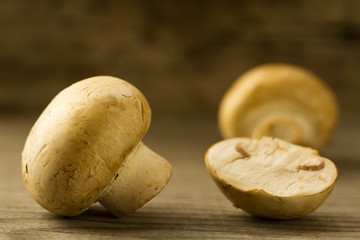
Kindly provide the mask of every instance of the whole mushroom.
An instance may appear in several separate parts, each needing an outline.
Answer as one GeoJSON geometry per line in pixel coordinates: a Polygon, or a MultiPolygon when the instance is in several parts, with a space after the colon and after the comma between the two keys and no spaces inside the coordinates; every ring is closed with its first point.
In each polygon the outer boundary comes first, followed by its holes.
{"type": "Polygon", "coordinates": [[[240,208],[249,213],[255,216],[274,219],[289,219],[298,218],[309,214],[316,210],[325,200],[329,195],[334,187],[338,177],[337,169],[335,165],[331,160],[321,157],[316,150],[292,144],[279,139],[268,137],[262,137],[261,139],[241,138],[234,138],[226,139],[211,146],[208,150],[205,156],[205,163],[210,174],[224,195],[232,202],[235,207],[240,208]]]}
{"type": "Polygon", "coordinates": [[[129,83],[123,80],[108,76],[97,76],[80,81],[63,90],[53,99],[40,116],[32,128],[26,141],[22,154],[22,175],[27,189],[31,196],[43,207],[53,213],[66,216],[73,216],[81,214],[92,204],[98,201],[113,214],[117,216],[130,213],[138,209],[160,192],[168,182],[172,172],[170,164],[163,158],[146,147],[141,141],[148,129],[150,124],[151,112],[149,104],[141,92],[129,83]]]}
{"type": "Polygon", "coordinates": [[[238,78],[226,93],[223,98],[220,105],[218,117],[220,130],[224,138],[241,137],[249,137],[258,138],[262,136],[271,136],[283,139],[293,143],[311,147],[317,149],[321,149],[327,144],[330,139],[338,118],[338,105],[334,95],[328,86],[318,77],[309,71],[299,67],[287,64],[265,64],[250,70],[238,78]]]}

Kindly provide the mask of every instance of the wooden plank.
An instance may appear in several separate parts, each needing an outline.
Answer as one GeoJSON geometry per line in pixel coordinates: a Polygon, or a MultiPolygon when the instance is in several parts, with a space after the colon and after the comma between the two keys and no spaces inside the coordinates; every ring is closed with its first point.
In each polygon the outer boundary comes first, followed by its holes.
{"type": "MultiPolygon", "coordinates": [[[[148,239],[250,239],[310,239],[314,238],[327,239],[360,239],[360,212],[359,208],[360,198],[360,166],[359,155],[350,156],[350,154],[341,159],[336,159],[340,175],[337,185],[327,201],[314,213],[301,219],[286,221],[277,221],[255,218],[231,206],[230,202],[220,193],[206,171],[203,161],[204,152],[211,144],[220,139],[215,120],[163,118],[154,123],[149,134],[145,139],[145,143],[170,160],[174,170],[173,176],[165,190],[134,214],[117,219],[111,215],[100,205],[96,204],[80,216],[68,218],[54,215],[41,208],[28,194],[22,181],[20,170],[20,154],[25,139],[34,119],[0,119],[0,239],[91,239],[95,238],[108,239],[120,238],[133,239],[143,238],[148,239]]],[[[356,121],[350,120],[340,128],[330,151],[324,154],[337,156],[337,146],[341,146],[338,137],[353,137],[357,134],[351,135],[347,129],[356,130],[356,121]]]]}

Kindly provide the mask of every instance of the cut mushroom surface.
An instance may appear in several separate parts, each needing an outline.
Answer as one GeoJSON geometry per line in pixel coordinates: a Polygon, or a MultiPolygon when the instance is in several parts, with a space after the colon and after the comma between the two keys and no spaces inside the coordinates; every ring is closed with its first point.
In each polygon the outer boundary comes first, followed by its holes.
{"type": "Polygon", "coordinates": [[[338,176],[336,167],[333,162],[328,159],[319,156],[318,152],[312,149],[295,145],[279,139],[268,137],[262,137],[261,139],[239,138],[235,138],[224,140],[212,146],[208,151],[205,158],[207,168],[218,185],[225,195],[238,207],[254,215],[263,217],[285,219],[299,217],[310,213],[316,209],[326,198],[334,186],[338,176]]]}
{"type": "Polygon", "coordinates": [[[40,116],[32,128],[26,141],[22,154],[22,173],[25,184],[31,196],[42,206],[51,212],[61,215],[72,216],[82,213],[93,203],[98,200],[115,215],[133,212],[152,198],[164,188],[171,175],[171,166],[165,159],[154,153],[144,145],[141,141],[150,125],[151,112],[149,104],[141,92],[129,83],[117,78],[106,76],[99,76],[80,81],[61,91],[51,102],[40,116]],[[139,178],[135,185],[132,175],[138,175],[147,172],[153,172],[144,178],[139,178]],[[111,192],[111,198],[105,196],[111,192]],[[156,184],[157,189],[153,188],[156,184]]]}
{"type": "Polygon", "coordinates": [[[328,143],[338,119],[338,105],[335,97],[330,88],[318,77],[312,73],[302,68],[287,64],[266,64],[250,70],[238,78],[226,93],[220,104],[219,111],[219,125],[221,133],[225,138],[238,137],[251,137],[258,138],[262,136],[271,136],[283,139],[293,143],[312,147],[318,149],[322,148],[328,143]]]}

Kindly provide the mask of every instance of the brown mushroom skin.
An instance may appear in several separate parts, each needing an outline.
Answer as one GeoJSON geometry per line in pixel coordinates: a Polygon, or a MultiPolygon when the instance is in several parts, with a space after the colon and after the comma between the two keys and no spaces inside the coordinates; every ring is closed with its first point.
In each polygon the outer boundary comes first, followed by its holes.
{"type": "Polygon", "coordinates": [[[107,186],[116,176],[117,172],[124,161],[145,134],[150,124],[151,112],[149,104],[140,91],[130,84],[117,78],[103,76],[86,79],[76,83],[60,92],[45,109],[32,128],[26,141],[22,155],[22,175],[27,189],[30,194],[39,204],[52,213],[67,216],[78,215],[87,209],[102,193],[107,186]]]}
{"type": "Polygon", "coordinates": [[[212,175],[212,177],[218,187],[225,196],[229,200],[233,203],[234,207],[239,208],[254,216],[271,219],[286,220],[298,218],[305,216],[315,211],[327,198],[334,188],[335,184],[328,188],[322,192],[313,195],[297,197],[285,197],[272,195],[262,190],[254,189],[250,191],[244,191],[240,190],[234,186],[227,184],[224,180],[218,179],[212,175]]]}
{"type": "MultiPolygon", "coordinates": [[[[230,141],[233,139],[225,139],[211,146],[205,154],[205,164],[208,171],[219,189],[226,197],[229,200],[233,203],[234,207],[239,208],[254,216],[271,219],[285,220],[299,218],[307,215],[315,211],[327,198],[336,184],[338,178],[337,169],[334,163],[328,159],[322,158],[322,161],[331,166],[331,168],[335,169],[336,177],[329,187],[326,188],[319,192],[311,194],[305,194],[290,196],[278,196],[270,193],[262,189],[252,188],[248,190],[244,190],[238,187],[221,177],[221,169],[217,169],[211,166],[209,155],[212,148],[216,145],[230,141]]],[[[250,138],[232,138],[235,139],[246,139],[250,140],[250,138]]],[[[247,158],[241,157],[245,161],[249,161],[247,158]]],[[[308,169],[307,171],[317,171],[314,169],[308,169]]]]}
{"type": "Polygon", "coordinates": [[[320,150],[327,145],[337,124],[339,112],[338,104],[335,96],[329,87],[317,76],[311,72],[303,68],[289,64],[277,63],[271,63],[258,66],[246,72],[238,78],[226,92],[219,106],[218,118],[219,128],[221,133],[224,138],[240,137],[247,137],[258,138],[262,136],[271,136],[283,139],[293,143],[311,147],[320,150]]]}

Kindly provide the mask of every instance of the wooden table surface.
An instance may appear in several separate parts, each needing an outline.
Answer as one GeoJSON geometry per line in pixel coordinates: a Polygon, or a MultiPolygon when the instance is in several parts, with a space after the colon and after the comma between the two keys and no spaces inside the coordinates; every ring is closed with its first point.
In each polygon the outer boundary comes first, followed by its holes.
{"type": "Polygon", "coordinates": [[[216,187],[205,168],[203,158],[205,152],[209,146],[220,139],[217,128],[216,119],[160,117],[154,119],[150,130],[144,140],[146,144],[169,160],[173,167],[173,175],[167,187],[155,198],[134,214],[117,219],[112,216],[100,205],[96,204],[80,216],[68,218],[54,215],[41,208],[28,194],[22,181],[20,170],[20,156],[24,142],[29,130],[36,118],[32,117],[0,117],[0,239],[110,239],[114,238],[135,239],[180,239],[184,238],[197,239],[246,239],[251,238],[260,239],[360,239],[360,119],[359,115],[349,115],[342,118],[334,139],[330,146],[322,153],[337,164],[339,172],[339,180],[333,192],[322,206],[314,213],[301,219],[286,221],[278,221],[255,218],[240,210],[235,209],[216,187]]]}

